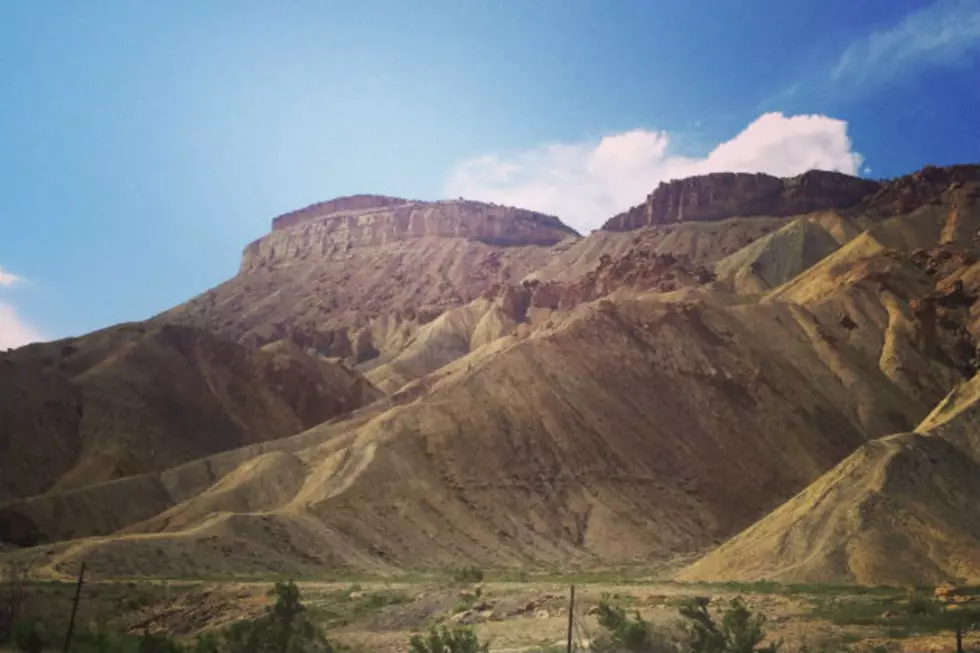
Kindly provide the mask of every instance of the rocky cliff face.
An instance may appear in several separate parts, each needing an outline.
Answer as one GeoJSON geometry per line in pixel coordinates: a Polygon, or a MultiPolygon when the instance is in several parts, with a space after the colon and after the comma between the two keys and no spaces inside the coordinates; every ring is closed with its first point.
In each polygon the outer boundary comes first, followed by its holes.
{"type": "Polygon", "coordinates": [[[796,177],[782,179],[764,174],[734,173],[716,173],[662,183],[647,198],[646,202],[610,219],[602,228],[611,231],[628,231],[647,225],[656,225],[690,221],[714,221],[736,216],[766,215],[773,216],[797,215],[819,210],[841,209],[853,206],[879,189],[877,182],[849,176],[840,173],[813,170],[796,177]]]}
{"type": "Polygon", "coordinates": [[[273,219],[272,224],[273,230],[287,229],[298,224],[337,213],[353,211],[363,211],[408,203],[407,199],[387,196],[362,194],[360,195],[346,196],[314,204],[304,208],[281,215],[273,219]]]}
{"type": "Polygon", "coordinates": [[[274,266],[312,257],[327,257],[359,247],[381,246],[399,240],[427,237],[463,238],[501,247],[518,246],[550,246],[577,233],[555,217],[526,210],[471,201],[414,202],[374,196],[357,196],[324,203],[274,219],[272,233],[250,244],[244,251],[240,272],[245,273],[261,267],[274,266]]]}
{"type": "Polygon", "coordinates": [[[857,208],[861,212],[873,217],[886,217],[910,212],[926,204],[939,204],[945,201],[955,204],[971,203],[976,200],[975,182],[980,176],[980,165],[957,165],[945,167],[927,166],[914,173],[882,182],[875,193],[865,198],[857,208]]]}
{"type": "Polygon", "coordinates": [[[285,338],[326,355],[348,358],[353,363],[361,363],[399,351],[412,337],[417,328],[448,309],[464,305],[495,285],[515,283],[548,261],[552,245],[577,234],[554,217],[521,209],[469,201],[415,202],[379,196],[356,196],[323,203],[274,219],[272,232],[246,247],[238,274],[227,282],[158,317],[163,322],[198,325],[222,336],[254,347],[285,338]]]}

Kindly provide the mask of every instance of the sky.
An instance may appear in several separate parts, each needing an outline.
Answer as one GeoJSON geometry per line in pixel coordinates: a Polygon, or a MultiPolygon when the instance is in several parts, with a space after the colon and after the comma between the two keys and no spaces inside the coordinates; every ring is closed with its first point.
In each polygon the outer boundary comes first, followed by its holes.
{"type": "Polygon", "coordinates": [[[645,197],[660,181],[716,170],[758,171],[787,176],[816,167],[876,178],[903,175],[924,166],[980,161],[980,0],[738,0],[364,0],[258,1],[0,0],[0,348],[75,335],[123,321],[146,319],[234,276],[243,246],[268,232],[272,216],[336,196],[365,192],[421,199],[460,197],[512,204],[556,214],[583,234],[645,197]]]}

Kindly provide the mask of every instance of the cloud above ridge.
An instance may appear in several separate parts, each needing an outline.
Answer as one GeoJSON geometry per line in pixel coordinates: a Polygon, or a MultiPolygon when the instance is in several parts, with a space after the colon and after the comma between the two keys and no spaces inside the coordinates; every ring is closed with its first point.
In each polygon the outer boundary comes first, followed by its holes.
{"type": "Polygon", "coordinates": [[[813,169],[833,170],[857,175],[864,158],[852,148],[846,122],[821,115],[784,115],[780,113],[767,113],[760,116],[733,138],[717,145],[703,158],[687,157],[671,153],[669,132],[640,129],[608,135],[600,139],[575,143],[546,144],[522,151],[488,154],[460,162],[449,171],[444,190],[446,196],[491,201],[535,210],[556,215],[582,233],[596,228],[613,215],[641,202],[661,181],[714,172],[763,172],[779,176],[791,176],[813,169]]]}
{"type": "MultiPolygon", "coordinates": [[[[17,313],[14,307],[8,303],[0,301],[0,351],[9,348],[15,348],[26,344],[44,339],[41,333],[22,319],[17,313]]],[[[6,271],[0,266],[0,289],[8,288],[22,281],[23,278],[6,271]]]]}

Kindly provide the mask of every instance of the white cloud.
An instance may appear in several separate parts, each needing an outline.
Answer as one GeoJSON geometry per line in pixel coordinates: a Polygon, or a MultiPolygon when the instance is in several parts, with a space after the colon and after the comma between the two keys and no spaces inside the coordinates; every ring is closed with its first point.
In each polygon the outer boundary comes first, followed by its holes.
{"type": "Polygon", "coordinates": [[[842,53],[828,76],[833,84],[846,84],[867,89],[871,85],[881,85],[910,72],[917,66],[923,64],[949,64],[957,62],[974,50],[980,48],[980,3],[975,0],[940,0],[907,15],[897,23],[870,33],[849,45],[842,53]]]}
{"type": "Polygon", "coordinates": [[[787,117],[779,113],[769,113],[761,116],[735,137],[718,145],[705,158],[690,158],[672,154],[669,149],[670,137],[666,132],[636,130],[607,136],[597,141],[568,144],[552,144],[510,154],[490,154],[461,162],[451,170],[445,185],[445,196],[459,196],[517,206],[554,214],[583,233],[598,227],[609,217],[643,200],[660,181],[720,171],[764,172],[780,176],[792,176],[813,168],[856,174],[863,160],[852,148],[846,122],[819,115],[800,115],[787,117]]]}
{"type": "MultiPolygon", "coordinates": [[[[0,351],[9,348],[14,348],[43,339],[42,335],[34,328],[21,319],[17,314],[13,306],[4,302],[0,302],[0,351]]],[[[22,278],[6,271],[0,266],[0,288],[9,287],[22,281],[22,278]]]]}
{"type": "Polygon", "coordinates": [[[14,348],[44,339],[42,335],[30,325],[25,323],[17,314],[13,307],[0,301],[0,351],[9,348],[14,348]]]}
{"type": "Polygon", "coordinates": [[[814,73],[794,82],[760,104],[766,110],[786,106],[786,102],[808,98],[838,98],[853,101],[906,78],[913,78],[932,66],[975,65],[975,58],[980,49],[980,3],[976,0],[939,0],[906,15],[897,22],[864,34],[849,44],[823,66],[817,66],[814,73]]]}
{"type": "Polygon", "coordinates": [[[10,286],[22,280],[21,278],[11,273],[7,272],[0,266],[0,287],[10,286]]]}

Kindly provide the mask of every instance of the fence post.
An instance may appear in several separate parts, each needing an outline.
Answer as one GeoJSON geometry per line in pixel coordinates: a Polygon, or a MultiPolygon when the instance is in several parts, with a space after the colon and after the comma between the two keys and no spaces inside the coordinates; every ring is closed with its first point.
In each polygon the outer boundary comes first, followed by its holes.
{"type": "Polygon", "coordinates": [[[70,643],[72,636],[82,585],[83,585],[85,569],[85,563],[82,562],[76,587],[70,619],[63,647],[63,653],[67,653],[69,649],[70,643]]]}
{"type": "Polygon", "coordinates": [[[575,586],[571,584],[570,591],[570,600],[568,614],[567,646],[567,653],[572,653],[573,637],[574,616],[575,586]]]}

